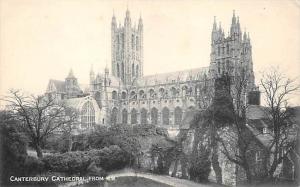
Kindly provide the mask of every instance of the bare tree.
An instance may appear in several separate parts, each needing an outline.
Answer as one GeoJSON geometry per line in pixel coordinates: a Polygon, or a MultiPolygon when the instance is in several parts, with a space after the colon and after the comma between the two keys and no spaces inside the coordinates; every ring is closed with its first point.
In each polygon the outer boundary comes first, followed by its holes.
{"type": "Polygon", "coordinates": [[[272,68],[263,74],[262,78],[260,81],[261,86],[264,94],[267,107],[266,113],[268,118],[271,125],[270,128],[272,132],[268,134],[271,136],[271,140],[268,144],[267,149],[270,162],[270,166],[267,174],[268,178],[272,178],[279,164],[281,164],[284,158],[295,148],[296,138],[295,134],[296,132],[296,127],[286,121],[292,116],[289,109],[289,100],[293,94],[299,91],[299,84],[296,79],[291,79],[287,77],[276,68],[272,68]]]}
{"type": "Polygon", "coordinates": [[[74,122],[76,118],[76,113],[68,112],[66,107],[62,104],[58,104],[54,99],[50,99],[46,97],[42,96],[29,96],[25,94],[18,90],[10,90],[10,94],[3,98],[8,104],[13,113],[17,119],[21,121],[24,130],[32,142],[37,153],[37,156],[41,158],[43,156],[41,146],[42,141],[49,136],[55,132],[61,130],[61,127],[67,126],[74,122]]]}
{"type": "MultiPolygon", "coordinates": [[[[281,164],[283,160],[295,147],[295,142],[296,138],[295,133],[296,131],[292,125],[293,124],[286,122],[290,116],[288,101],[291,95],[299,90],[299,85],[296,84],[296,80],[293,80],[286,77],[276,69],[272,68],[271,71],[265,72],[260,82],[265,98],[266,105],[265,112],[268,119],[261,119],[264,120],[268,120],[271,125],[271,130],[268,134],[268,141],[264,145],[267,152],[265,156],[265,160],[271,163],[266,163],[267,168],[263,178],[268,179],[272,178],[279,164],[281,164]]],[[[234,112],[233,128],[224,127],[219,136],[219,141],[222,146],[222,151],[228,160],[238,165],[244,169],[248,183],[252,183],[253,178],[255,175],[255,166],[251,165],[249,157],[249,152],[253,149],[252,145],[256,145],[255,140],[260,134],[253,134],[247,126],[246,123],[246,110],[248,106],[245,101],[244,96],[247,91],[247,85],[248,83],[247,76],[237,76],[233,85],[233,95],[235,105],[234,112]],[[232,147],[236,147],[238,149],[232,149],[232,147]]]]}

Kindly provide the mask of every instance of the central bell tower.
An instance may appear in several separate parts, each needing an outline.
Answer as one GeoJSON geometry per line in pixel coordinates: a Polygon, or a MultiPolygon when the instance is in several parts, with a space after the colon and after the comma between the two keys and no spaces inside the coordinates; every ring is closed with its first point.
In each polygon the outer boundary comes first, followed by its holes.
{"type": "Polygon", "coordinates": [[[138,78],[143,76],[143,27],[142,18],[140,17],[138,22],[138,26],[132,24],[129,10],[127,9],[125,18],[124,25],[118,24],[116,20],[115,15],[113,15],[111,25],[111,58],[112,62],[111,63],[112,75],[121,79],[124,84],[129,84],[138,78]]]}

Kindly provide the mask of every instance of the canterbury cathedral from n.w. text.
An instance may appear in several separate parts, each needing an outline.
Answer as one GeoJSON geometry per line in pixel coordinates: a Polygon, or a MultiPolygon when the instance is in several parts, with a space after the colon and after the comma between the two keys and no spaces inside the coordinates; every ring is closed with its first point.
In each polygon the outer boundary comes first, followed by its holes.
{"type": "Polygon", "coordinates": [[[51,98],[55,98],[59,102],[63,102],[67,105],[79,111],[79,129],[84,130],[91,129],[97,125],[128,124],[151,124],[169,129],[177,129],[184,125],[182,122],[187,113],[191,110],[205,108],[210,101],[209,95],[214,92],[214,80],[220,76],[225,75],[233,81],[241,74],[247,75],[247,89],[242,93],[247,103],[247,94],[256,89],[253,69],[252,54],[252,48],[249,34],[241,30],[239,18],[233,11],[231,27],[229,33],[225,35],[224,31],[221,26],[216,23],[216,19],[214,19],[212,26],[211,38],[211,45],[210,62],[209,67],[204,67],[161,74],[149,75],[144,76],[143,35],[144,30],[142,17],[139,18],[137,27],[132,24],[129,10],[126,11],[124,24],[117,23],[114,14],[111,23],[111,68],[106,67],[103,72],[95,72],[91,68],[90,75],[90,79],[88,87],[82,88],[72,70],[68,74],[64,81],[54,80],[51,79],[47,87],[46,95],[51,98]]]}

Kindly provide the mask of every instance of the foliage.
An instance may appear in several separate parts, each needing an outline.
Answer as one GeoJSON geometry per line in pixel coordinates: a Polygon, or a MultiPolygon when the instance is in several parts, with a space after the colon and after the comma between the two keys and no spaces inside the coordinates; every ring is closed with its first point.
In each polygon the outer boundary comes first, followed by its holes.
{"type": "Polygon", "coordinates": [[[171,165],[171,163],[174,159],[178,153],[177,154],[178,151],[176,145],[176,143],[168,140],[164,140],[157,143],[153,144],[150,151],[152,159],[155,160],[156,157],[157,159],[156,161],[157,167],[153,169],[155,173],[163,174],[167,174],[169,173],[169,169],[171,165]]]}
{"type": "Polygon", "coordinates": [[[57,172],[64,172],[69,174],[73,174],[80,173],[86,170],[91,161],[91,157],[86,153],[77,151],[78,152],[70,152],[62,154],[57,154],[49,155],[45,156],[42,160],[45,164],[46,169],[57,172]]]}
{"type": "Polygon", "coordinates": [[[211,163],[209,159],[209,150],[203,146],[202,145],[199,151],[198,150],[198,155],[194,157],[192,157],[190,169],[189,167],[189,173],[191,180],[198,182],[208,182],[208,178],[211,168],[211,163]]]}
{"type": "Polygon", "coordinates": [[[124,168],[126,166],[130,163],[130,158],[128,154],[118,146],[116,145],[111,145],[113,146],[106,147],[100,150],[90,150],[88,153],[92,158],[95,161],[96,165],[106,170],[107,171],[115,170],[124,168]]]}
{"type": "Polygon", "coordinates": [[[24,131],[33,144],[38,156],[38,157],[42,157],[41,145],[45,138],[52,134],[60,129],[64,126],[69,126],[73,122],[74,122],[77,116],[76,112],[69,108],[68,108],[61,104],[57,104],[57,103],[54,99],[50,99],[44,96],[29,96],[17,90],[18,91],[11,90],[9,95],[4,98],[5,101],[8,102],[10,108],[12,112],[18,120],[22,122],[22,126],[24,131]]]}
{"type": "Polygon", "coordinates": [[[289,109],[289,97],[298,92],[299,92],[300,86],[296,79],[290,79],[276,68],[272,68],[264,73],[262,78],[260,81],[262,89],[264,93],[266,103],[268,108],[265,112],[268,119],[271,124],[269,128],[272,133],[272,139],[267,147],[269,159],[271,162],[265,177],[271,179],[279,164],[281,164],[286,157],[292,152],[296,149],[295,147],[297,139],[295,135],[297,130],[293,123],[288,122],[292,115],[292,113],[289,109]],[[281,154],[282,150],[284,150],[285,154],[281,154]]]}
{"type": "Polygon", "coordinates": [[[1,182],[4,184],[9,183],[9,177],[13,175],[14,176],[26,176],[33,175],[39,173],[43,170],[43,163],[39,159],[27,156],[27,140],[26,136],[18,130],[19,122],[13,116],[10,112],[4,111],[0,111],[0,129],[1,145],[0,150],[1,156],[0,154],[1,161],[0,159],[1,167],[1,182]]]}
{"type": "Polygon", "coordinates": [[[104,148],[100,150],[80,151],[70,152],[59,154],[47,155],[42,159],[45,164],[46,168],[52,171],[59,172],[65,172],[71,174],[85,174],[92,163],[95,162],[96,166],[104,169],[107,171],[124,168],[125,166],[129,164],[129,157],[120,147],[116,146],[110,146],[104,148]]]}

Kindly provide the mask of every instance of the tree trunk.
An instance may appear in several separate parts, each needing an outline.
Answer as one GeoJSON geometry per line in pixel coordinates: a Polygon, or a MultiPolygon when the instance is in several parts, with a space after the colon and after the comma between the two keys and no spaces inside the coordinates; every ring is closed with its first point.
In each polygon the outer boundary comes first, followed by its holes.
{"type": "Polygon", "coordinates": [[[211,151],[212,149],[211,155],[212,153],[211,161],[213,168],[214,171],[216,176],[216,180],[218,184],[222,184],[222,170],[219,164],[218,157],[218,144],[216,140],[217,133],[216,132],[217,128],[216,130],[214,119],[212,122],[213,124],[211,126],[211,151]]]}
{"type": "Polygon", "coordinates": [[[42,158],[43,156],[42,150],[39,144],[36,144],[35,149],[37,153],[37,157],[39,158],[42,158]]]}
{"type": "Polygon", "coordinates": [[[182,156],[180,159],[182,174],[182,178],[187,179],[188,178],[187,173],[186,169],[187,171],[187,159],[186,161],[185,156],[182,156]]]}
{"type": "Polygon", "coordinates": [[[173,171],[171,175],[172,177],[176,177],[177,170],[178,164],[178,159],[176,159],[175,162],[173,171]]]}
{"type": "Polygon", "coordinates": [[[244,168],[246,175],[247,182],[250,186],[252,183],[252,175],[250,171],[249,167],[244,167],[244,168]]]}
{"type": "Polygon", "coordinates": [[[213,146],[212,159],[212,165],[216,176],[216,180],[218,184],[222,184],[222,170],[219,164],[218,157],[218,149],[217,145],[215,145],[213,146]]]}
{"type": "Polygon", "coordinates": [[[68,135],[68,145],[67,152],[70,152],[72,149],[72,145],[73,143],[71,135],[68,135]]]}

